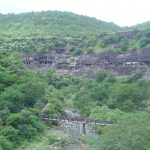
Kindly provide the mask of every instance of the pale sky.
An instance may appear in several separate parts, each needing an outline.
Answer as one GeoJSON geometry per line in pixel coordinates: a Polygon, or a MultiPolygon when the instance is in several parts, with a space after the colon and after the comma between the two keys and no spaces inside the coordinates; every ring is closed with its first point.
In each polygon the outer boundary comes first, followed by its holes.
{"type": "Polygon", "coordinates": [[[129,26],[133,25],[147,21],[150,21],[150,0],[0,0],[0,13],[18,13],[34,11],[51,10],[69,11],[78,14],[86,15],[89,16],[94,17],[101,20],[109,22],[113,22],[121,26],[129,26]]]}

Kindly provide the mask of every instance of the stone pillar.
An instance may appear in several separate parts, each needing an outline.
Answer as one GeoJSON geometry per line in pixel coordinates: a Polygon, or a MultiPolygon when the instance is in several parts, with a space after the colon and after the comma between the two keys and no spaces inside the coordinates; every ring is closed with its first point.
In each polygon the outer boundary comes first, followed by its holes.
{"type": "Polygon", "coordinates": [[[85,123],[81,123],[80,128],[80,134],[86,134],[86,132],[85,123]]]}

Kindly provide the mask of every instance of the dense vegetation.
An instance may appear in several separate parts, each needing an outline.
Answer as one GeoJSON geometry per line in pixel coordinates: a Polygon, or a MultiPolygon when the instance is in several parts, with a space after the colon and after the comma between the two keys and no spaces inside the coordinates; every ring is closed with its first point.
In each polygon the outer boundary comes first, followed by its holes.
{"type": "Polygon", "coordinates": [[[124,53],[125,52],[133,50],[140,49],[147,47],[150,47],[150,30],[146,29],[142,29],[144,30],[130,30],[123,32],[119,32],[112,34],[104,34],[101,39],[100,39],[98,43],[99,47],[103,49],[104,50],[111,50],[124,53]]]}
{"type": "MultiPolygon", "coordinates": [[[[142,80],[138,80],[140,77],[139,73],[124,79],[117,79],[107,72],[103,70],[97,72],[96,80],[87,79],[61,75],[51,70],[44,74],[32,72],[24,67],[19,60],[19,54],[15,52],[11,54],[1,50],[0,73],[0,117],[1,121],[0,130],[0,141],[1,149],[5,150],[14,149],[19,145],[33,140],[36,136],[40,134],[45,130],[45,126],[40,122],[40,113],[45,104],[49,102],[50,104],[44,113],[58,116],[64,113],[64,107],[75,108],[79,110],[84,117],[95,119],[108,120],[114,122],[113,126],[101,128],[97,128],[97,131],[102,135],[101,142],[97,145],[103,149],[116,149],[116,147],[123,149],[137,149],[141,150],[148,149],[149,145],[149,136],[150,132],[149,128],[150,118],[149,112],[146,110],[150,97],[150,83],[142,80]],[[140,141],[138,142],[133,141],[140,141]]],[[[52,137],[51,141],[55,141],[52,137]]]]}
{"type": "Polygon", "coordinates": [[[6,150],[12,149],[22,142],[22,141],[26,139],[30,139],[35,136],[38,132],[43,130],[41,123],[39,122],[38,113],[33,107],[43,96],[44,94],[45,85],[39,77],[23,67],[19,61],[16,61],[17,57],[17,54],[15,53],[11,55],[6,52],[2,51],[0,51],[0,104],[0,124],[1,122],[0,131],[0,148],[6,150]]]}
{"type": "Polygon", "coordinates": [[[96,19],[85,16],[76,15],[72,13],[66,12],[48,11],[46,12],[35,12],[15,15],[15,14],[0,15],[0,49],[6,49],[12,51],[16,50],[24,52],[49,52],[55,48],[64,48],[69,50],[72,55],[78,55],[84,53],[90,53],[94,51],[106,51],[110,50],[123,53],[127,51],[150,46],[150,34],[149,28],[145,27],[149,23],[141,24],[142,28],[138,27],[136,31],[136,26],[132,28],[125,29],[111,23],[104,22],[96,19]]]}
{"type": "MultiPolygon", "coordinates": [[[[92,80],[87,78],[68,76],[62,75],[52,70],[42,73],[33,71],[26,68],[22,63],[20,57],[22,52],[34,51],[40,53],[48,52],[57,47],[67,48],[72,55],[78,55],[82,53],[89,53],[93,51],[111,50],[119,52],[125,52],[131,50],[150,46],[150,34],[148,29],[130,31],[126,32],[116,32],[121,28],[111,23],[107,23],[91,18],[64,12],[49,12],[33,13],[0,15],[0,101],[0,150],[10,150],[15,149],[21,145],[27,144],[42,134],[46,130],[46,125],[40,119],[41,110],[48,103],[50,104],[45,111],[46,114],[58,116],[64,113],[64,107],[77,109],[84,117],[94,119],[108,120],[113,122],[112,126],[104,127],[97,127],[96,130],[101,136],[100,141],[95,142],[97,148],[104,150],[114,150],[118,149],[127,150],[149,150],[150,145],[150,127],[149,129],[150,117],[148,107],[150,103],[150,82],[141,80],[141,76],[138,72],[129,77],[119,79],[114,77],[108,72],[104,70],[97,71],[96,78],[92,80]]],[[[56,137],[50,136],[48,142],[52,143],[56,141],[56,137]]],[[[84,141],[91,141],[85,138],[84,141]]]]}
{"type": "Polygon", "coordinates": [[[6,38],[8,39],[0,39],[0,49],[6,49],[11,52],[15,50],[19,51],[20,52],[29,52],[46,53],[51,52],[53,49],[58,48],[63,48],[69,50],[69,52],[73,55],[78,55],[82,53],[92,52],[94,47],[96,43],[96,40],[94,39],[82,38],[78,39],[80,38],[75,39],[73,38],[66,39],[68,38],[30,38],[12,39],[6,38]]]}
{"type": "Polygon", "coordinates": [[[33,52],[33,51],[40,52],[50,52],[53,48],[60,47],[67,48],[74,55],[78,55],[84,52],[88,49],[88,51],[92,51],[96,44],[96,40],[95,36],[103,32],[111,32],[115,31],[120,30],[120,27],[112,23],[108,23],[85,16],[80,16],[72,13],[66,12],[49,11],[45,12],[35,12],[15,15],[15,14],[0,15],[0,49],[7,49],[12,51],[16,50],[26,52],[28,51],[33,52]]]}
{"type": "Polygon", "coordinates": [[[59,96],[55,88],[47,90],[48,85],[44,79],[38,73],[34,73],[27,69],[22,65],[20,61],[19,54],[14,52],[13,54],[8,53],[5,51],[0,51],[0,149],[5,150],[9,150],[15,149],[18,145],[22,144],[26,141],[30,141],[40,133],[44,131],[44,127],[40,120],[40,112],[48,99],[48,98],[53,97],[54,104],[50,106],[52,107],[51,112],[57,114],[64,108],[61,104],[62,99],[58,99],[59,96]],[[48,95],[50,91],[50,96],[48,95]],[[60,108],[57,106],[61,106],[60,108]]]}
{"type": "Polygon", "coordinates": [[[150,47],[150,31],[148,30],[138,31],[140,30],[133,30],[135,31],[131,31],[112,33],[110,34],[104,33],[97,36],[88,36],[77,38],[71,38],[73,37],[68,38],[64,37],[65,38],[58,37],[60,38],[40,38],[42,37],[36,38],[0,38],[0,49],[5,49],[11,52],[15,50],[19,51],[20,52],[31,52],[44,53],[48,53],[52,51],[53,49],[58,48],[62,48],[67,49],[70,54],[73,55],[79,55],[83,53],[90,53],[96,51],[113,51],[121,53],[124,53],[128,51],[139,49],[147,47],[150,47]]]}
{"type": "MultiPolygon", "coordinates": [[[[98,139],[93,140],[93,144],[96,144],[97,149],[108,150],[113,150],[117,149],[130,150],[136,149],[137,150],[149,150],[150,132],[149,124],[150,122],[150,115],[147,107],[150,101],[150,83],[139,79],[140,77],[139,73],[136,74],[127,78],[121,79],[117,79],[115,78],[105,71],[98,71],[96,80],[83,79],[70,77],[63,77],[58,79],[54,86],[58,88],[62,91],[62,95],[64,98],[64,102],[67,107],[75,108],[79,110],[84,117],[93,119],[108,120],[113,122],[113,125],[106,127],[97,127],[97,131],[101,136],[100,140],[97,144],[96,140],[98,139]]],[[[90,141],[91,138],[86,141],[90,141]]]]}
{"type": "Polygon", "coordinates": [[[132,27],[132,28],[136,29],[134,28],[139,29],[150,29],[150,21],[145,22],[140,24],[138,24],[132,27]]]}
{"type": "Polygon", "coordinates": [[[46,11],[48,12],[34,12],[22,14],[14,15],[15,14],[0,15],[0,34],[2,38],[4,36],[7,37],[36,37],[78,37],[88,35],[93,35],[102,32],[109,32],[118,30],[121,28],[116,25],[112,23],[102,22],[104,21],[96,20],[95,18],[91,18],[86,16],[82,16],[76,15],[72,13],[64,12],[50,11],[46,11]]]}

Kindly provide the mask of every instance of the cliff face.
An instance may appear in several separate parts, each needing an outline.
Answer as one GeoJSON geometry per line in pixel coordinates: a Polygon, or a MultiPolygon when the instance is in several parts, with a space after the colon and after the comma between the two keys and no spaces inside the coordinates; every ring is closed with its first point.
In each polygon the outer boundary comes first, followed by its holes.
{"type": "Polygon", "coordinates": [[[148,73],[148,71],[150,67],[150,48],[145,48],[147,49],[143,49],[134,51],[124,54],[119,54],[112,52],[93,53],[76,57],[73,57],[64,52],[60,53],[57,51],[48,54],[41,54],[41,55],[33,53],[24,53],[22,57],[22,60],[24,64],[33,69],[36,68],[46,69],[50,68],[64,73],[70,73],[76,75],[84,75],[89,77],[94,78],[97,70],[101,69],[105,69],[110,71],[113,75],[129,75],[133,74],[136,70],[139,70],[144,73],[148,73]]]}

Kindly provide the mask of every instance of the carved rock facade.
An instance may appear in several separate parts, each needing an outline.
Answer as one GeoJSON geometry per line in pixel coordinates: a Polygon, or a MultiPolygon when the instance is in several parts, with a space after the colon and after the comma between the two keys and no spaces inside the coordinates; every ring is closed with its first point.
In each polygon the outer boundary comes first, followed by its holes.
{"type": "Polygon", "coordinates": [[[117,75],[129,75],[133,74],[136,70],[139,70],[145,74],[150,74],[150,48],[144,48],[146,49],[141,49],[129,52],[129,53],[124,54],[120,54],[113,52],[107,52],[95,53],[83,55],[77,57],[73,57],[69,55],[66,53],[55,53],[43,54],[27,53],[23,54],[22,58],[22,62],[30,68],[35,69],[33,68],[46,69],[50,68],[61,72],[68,73],[76,75],[84,75],[93,78],[95,77],[96,70],[103,69],[109,70],[112,74],[117,75]]]}

